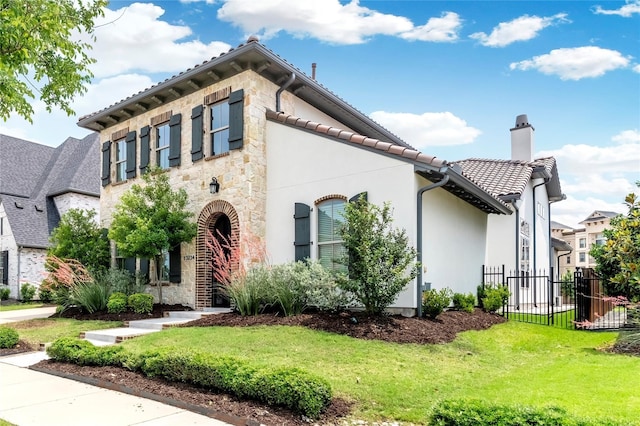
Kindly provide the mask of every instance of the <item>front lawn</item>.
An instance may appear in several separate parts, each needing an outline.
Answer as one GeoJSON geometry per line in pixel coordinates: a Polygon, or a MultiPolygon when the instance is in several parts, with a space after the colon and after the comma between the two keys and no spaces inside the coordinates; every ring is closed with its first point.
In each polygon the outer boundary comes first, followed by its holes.
{"type": "Polygon", "coordinates": [[[640,404],[636,376],[640,368],[640,358],[604,353],[595,349],[611,344],[617,333],[600,333],[564,330],[552,327],[510,322],[482,331],[463,332],[454,342],[443,345],[407,345],[363,340],[297,327],[282,326],[175,328],[123,342],[130,350],[139,351],[155,347],[180,346],[221,354],[250,358],[265,365],[298,367],[324,377],[331,383],[336,395],[355,402],[353,417],[370,421],[390,419],[406,422],[423,423],[431,409],[442,399],[475,398],[501,404],[519,404],[541,406],[553,404],[582,417],[606,417],[632,424],[638,421],[637,414],[640,404]]]}
{"type": "Polygon", "coordinates": [[[34,319],[4,324],[5,326],[13,328],[17,330],[21,339],[36,347],[40,344],[52,342],[56,339],[62,337],[77,337],[83,332],[93,330],[122,327],[122,322],[114,321],[82,321],[64,318],[45,318],[41,319],[34,319]]]}
{"type": "Polygon", "coordinates": [[[0,312],[12,311],[19,310],[28,309],[39,308],[44,306],[44,304],[39,302],[19,303],[3,304],[7,302],[2,302],[4,303],[0,303],[0,312]]]}

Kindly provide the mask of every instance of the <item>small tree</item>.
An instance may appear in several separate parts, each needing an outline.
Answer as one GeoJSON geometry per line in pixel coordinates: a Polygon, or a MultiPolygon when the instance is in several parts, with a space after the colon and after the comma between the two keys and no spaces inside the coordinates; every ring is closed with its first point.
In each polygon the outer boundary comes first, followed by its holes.
{"type": "Polygon", "coordinates": [[[51,246],[48,251],[47,255],[67,259],[75,259],[93,272],[101,272],[108,268],[110,260],[110,248],[106,230],[100,228],[94,220],[96,214],[95,210],[86,210],[73,208],[63,214],[58,225],[53,231],[50,237],[51,246]]]}
{"type": "MultiPolygon", "coordinates": [[[[628,214],[614,217],[610,222],[610,228],[603,231],[606,241],[604,245],[595,245],[591,248],[590,254],[597,261],[596,271],[604,280],[606,291],[611,296],[624,296],[631,300],[640,300],[640,198],[634,193],[629,193],[625,199],[625,203],[629,208],[628,214]]],[[[635,183],[640,189],[640,181],[635,183]]]]}
{"type": "Polygon", "coordinates": [[[388,202],[381,208],[368,202],[361,196],[357,201],[347,204],[345,210],[345,224],[339,230],[347,253],[337,262],[347,265],[348,275],[339,279],[341,289],[353,294],[358,302],[362,304],[368,314],[380,314],[395,301],[396,297],[408,283],[416,277],[420,265],[415,260],[417,251],[408,245],[408,238],[405,230],[393,229],[391,211],[388,202]]]}
{"type": "Polygon", "coordinates": [[[155,267],[156,275],[154,282],[158,287],[159,304],[163,302],[162,295],[161,274],[163,252],[171,249],[184,242],[191,241],[197,234],[197,225],[188,219],[194,214],[186,210],[187,200],[187,193],[183,188],[175,191],[171,188],[168,174],[158,168],[152,168],[142,176],[145,185],[135,184],[121,196],[119,203],[115,207],[112,223],[109,232],[109,237],[115,241],[120,252],[126,256],[152,259],[155,267]]]}
{"type": "Polygon", "coordinates": [[[80,40],[76,33],[84,33],[93,38],[94,23],[95,19],[104,15],[103,7],[107,5],[107,0],[2,0],[0,6],[0,118],[6,120],[14,112],[28,120],[32,121],[34,99],[40,99],[48,111],[58,108],[70,115],[74,113],[70,105],[73,98],[86,92],[86,85],[90,83],[92,75],[88,67],[96,61],[86,53],[92,48],[91,44],[80,40]]]}

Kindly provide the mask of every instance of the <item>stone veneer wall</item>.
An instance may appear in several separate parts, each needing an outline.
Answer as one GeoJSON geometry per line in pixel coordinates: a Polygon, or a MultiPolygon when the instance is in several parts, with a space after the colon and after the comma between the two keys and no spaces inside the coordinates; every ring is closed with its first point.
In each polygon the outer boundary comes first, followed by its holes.
{"type": "MultiPolygon", "coordinates": [[[[277,86],[252,71],[246,71],[242,73],[160,106],[145,113],[103,130],[100,135],[101,143],[110,140],[113,133],[126,130],[137,132],[137,166],[140,158],[139,132],[142,127],[150,125],[151,117],[170,111],[174,114],[181,113],[181,166],[169,168],[171,183],[174,189],[183,189],[187,192],[189,200],[187,208],[193,213],[193,221],[197,220],[205,208],[213,202],[224,202],[232,206],[237,215],[237,226],[260,238],[265,237],[266,195],[266,145],[265,141],[266,121],[265,114],[266,108],[274,109],[277,86]],[[228,87],[233,91],[244,89],[244,137],[243,148],[220,156],[207,158],[193,163],[191,159],[191,109],[203,103],[205,96],[228,87]],[[214,175],[220,183],[220,191],[216,194],[209,194],[209,183],[214,175]]],[[[180,303],[196,307],[196,262],[200,262],[200,272],[204,267],[203,260],[196,257],[197,245],[195,241],[182,244],[182,283],[163,286],[164,303],[180,303]]],[[[103,227],[108,228],[112,219],[112,210],[120,197],[132,184],[141,182],[138,169],[138,176],[127,181],[115,183],[114,150],[112,148],[112,183],[101,189],[100,214],[103,227]]],[[[292,104],[291,94],[282,97],[284,106],[292,104]]],[[[152,130],[151,147],[155,144],[154,134],[152,130]]],[[[205,116],[205,128],[208,132],[207,114],[205,116]]],[[[202,307],[204,302],[198,301],[198,307],[202,307]]],[[[155,160],[152,150],[151,161],[155,160]]],[[[209,138],[206,132],[205,141],[209,138]]]]}
{"type": "Polygon", "coordinates": [[[97,215],[96,220],[99,224],[99,219],[100,201],[98,197],[70,192],[54,197],[54,201],[60,215],[61,216],[73,208],[87,210],[95,210],[97,215]]]}

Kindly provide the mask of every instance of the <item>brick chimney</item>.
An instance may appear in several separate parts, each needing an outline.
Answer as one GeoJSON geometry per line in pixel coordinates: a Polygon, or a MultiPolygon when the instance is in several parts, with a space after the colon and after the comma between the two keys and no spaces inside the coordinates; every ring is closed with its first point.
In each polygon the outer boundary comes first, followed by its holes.
{"type": "Polygon", "coordinates": [[[515,127],[510,129],[511,135],[511,160],[529,161],[533,161],[534,145],[534,128],[528,121],[527,114],[517,115],[515,127]]]}

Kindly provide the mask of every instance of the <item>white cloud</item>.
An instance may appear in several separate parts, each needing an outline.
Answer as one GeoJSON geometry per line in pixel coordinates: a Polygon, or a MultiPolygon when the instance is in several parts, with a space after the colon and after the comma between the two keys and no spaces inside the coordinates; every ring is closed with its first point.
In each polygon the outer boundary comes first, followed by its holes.
{"type": "Polygon", "coordinates": [[[640,73],[640,64],[636,64],[638,65],[633,66],[632,70],[637,73],[640,73]]]}
{"type": "Polygon", "coordinates": [[[179,0],[181,4],[182,3],[186,4],[195,3],[204,2],[207,4],[215,4],[216,2],[216,0],[179,0]]]}
{"type": "Polygon", "coordinates": [[[462,21],[459,16],[459,15],[453,12],[444,12],[440,18],[430,18],[425,25],[415,27],[411,30],[400,35],[403,39],[412,40],[442,42],[454,41],[458,39],[458,33],[462,25],[462,21]]]}
{"type": "Polygon", "coordinates": [[[152,72],[178,72],[229,50],[231,46],[226,43],[215,41],[205,44],[198,40],[179,41],[193,35],[191,30],[188,26],[173,25],[159,19],[165,13],[161,7],[151,4],[134,3],[129,6],[116,10],[105,9],[105,16],[96,21],[96,41],[92,43],[94,47],[90,54],[98,61],[91,68],[96,77],[106,77],[133,71],[152,72]]]}
{"type": "Polygon", "coordinates": [[[136,74],[125,74],[103,79],[91,84],[87,88],[87,93],[83,96],[75,100],[72,108],[81,116],[92,113],[109,106],[119,101],[153,85],[154,83],[149,76],[136,74]]]}
{"type": "Polygon", "coordinates": [[[524,70],[535,69],[547,75],[557,75],[563,80],[579,80],[583,78],[597,77],[615,69],[627,67],[629,63],[629,59],[622,56],[620,52],[613,50],[605,49],[593,46],[587,46],[583,47],[554,49],[548,54],[537,56],[529,60],[511,63],[510,70],[524,70]]]}
{"type": "Polygon", "coordinates": [[[634,1],[629,1],[623,6],[618,9],[608,10],[603,8],[599,5],[595,6],[593,10],[594,14],[613,15],[618,15],[622,17],[632,17],[633,14],[640,14],[640,0],[636,0],[634,1]]]}
{"type": "Polygon", "coordinates": [[[635,129],[633,130],[627,130],[623,131],[616,135],[612,137],[611,141],[618,143],[624,144],[631,143],[640,143],[640,131],[635,129]]]}
{"type": "Polygon", "coordinates": [[[466,121],[449,112],[415,114],[407,113],[397,113],[381,111],[377,111],[370,114],[371,118],[390,130],[411,145],[415,146],[419,150],[433,146],[459,145],[471,143],[481,134],[480,130],[467,125],[466,121]]]}
{"type": "Polygon", "coordinates": [[[479,40],[482,45],[492,47],[503,47],[518,41],[524,41],[536,38],[540,31],[547,27],[558,23],[569,22],[564,13],[560,13],[549,17],[542,17],[525,15],[508,22],[503,22],[496,26],[489,35],[483,32],[474,33],[470,35],[471,38],[479,40]]]}
{"type": "Polygon", "coordinates": [[[640,170],[640,144],[636,143],[625,143],[609,147],[594,146],[582,144],[572,145],[573,144],[566,145],[557,150],[543,151],[536,155],[541,157],[554,156],[559,164],[560,174],[568,173],[582,175],[582,174],[603,173],[638,173],[640,170]]]}
{"type": "Polygon", "coordinates": [[[579,223],[587,218],[593,211],[597,210],[612,211],[620,213],[626,212],[627,210],[622,202],[622,197],[619,202],[609,202],[600,198],[590,197],[579,199],[567,194],[567,199],[551,205],[551,220],[576,228],[583,228],[579,223]]]}
{"type": "Polygon", "coordinates": [[[218,11],[218,19],[229,22],[239,27],[247,34],[256,34],[263,40],[273,37],[283,30],[299,38],[316,38],[322,41],[338,44],[360,44],[377,35],[395,36],[411,40],[432,41],[454,41],[461,24],[459,16],[452,12],[446,12],[442,16],[429,19],[424,26],[416,26],[406,17],[382,13],[360,5],[358,0],[352,0],[344,5],[338,0],[294,1],[276,0],[228,0],[218,11]]]}
{"type": "Polygon", "coordinates": [[[562,191],[567,194],[580,194],[604,196],[608,198],[613,194],[621,194],[620,201],[627,194],[633,191],[635,186],[627,179],[623,177],[609,177],[602,174],[590,174],[585,173],[580,176],[568,176],[568,179],[563,179],[562,176],[564,170],[560,170],[562,191]]]}

